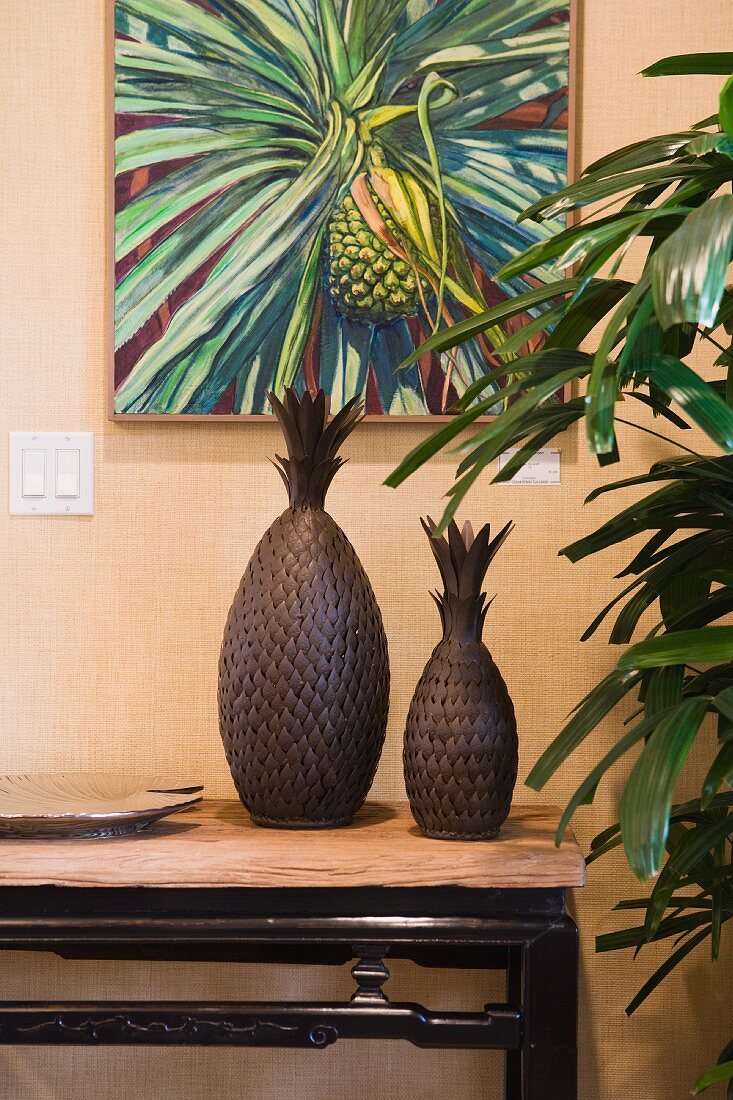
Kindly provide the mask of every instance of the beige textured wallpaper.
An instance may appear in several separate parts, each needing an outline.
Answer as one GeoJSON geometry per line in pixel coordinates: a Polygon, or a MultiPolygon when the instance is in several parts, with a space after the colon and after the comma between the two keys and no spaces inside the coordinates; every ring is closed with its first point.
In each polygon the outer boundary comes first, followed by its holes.
{"type": "MultiPolygon", "coordinates": [[[[109,316],[108,208],[111,121],[106,111],[111,0],[8,2],[2,5],[2,371],[0,379],[0,437],[14,429],[76,429],[97,433],[97,510],[94,518],[0,518],[0,760],[3,771],[74,768],[186,771],[205,780],[212,796],[233,793],[216,727],[216,660],[223,622],[235,585],[259,536],[284,504],[281,483],[266,459],[278,437],[270,425],[109,423],[104,412],[109,316]]],[[[405,1046],[341,1044],[324,1053],[0,1049],[0,1100],[367,1100],[479,1100],[500,1097],[500,1057],[468,1053],[430,1054],[405,1046]]],[[[517,521],[517,531],[494,567],[490,584],[498,593],[486,635],[514,695],[520,723],[522,776],[558,727],[563,715],[612,663],[603,639],[580,645],[578,635],[614,586],[610,578],[621,559],[570,566],[556,550],[611,512],[608,497],[584,511],[581,502],[598,475],[576,436],[564,443],[562,487],[516,488],[480,486],[469,507],[474,520],[517,521]]],[[[613,926],[609,905],[633,884],[621,861],[593,867],[588,888],[575,901],[582,934],[581,1100],[677,1100],[731,1033],[730,968],[723,961],[712,979],[705,958],[695,958],[629,1022],[622,1009],[657,957],[593,956],[593,935],[613,926]]],[[[330,491],[331,510],[359,551],[381,602],[390,639],[394,686],[389,737],[374,789],[377,796],[401,796],[401,728],[413,686],[437,636],[437,617],[425,591],[436,579],[417,521],[450,483],[450,463],[437,461],[396,492],[381,487],[382,478],[427,429],[413,425],[364,425],[349,446],[350,462],[330,491]]],[[[580,20],[578,144],[581,163],[629,141],[708,115],[716,83],[705,80],[643,82],[637,70],[667,52],[724,48],[733,41],[733,6],[727,0],[584,0],[580,20]]],[[[74,964],[43,955],[0,958],[3,997],[333,996],[345,992],[347,977],[316,970],[139,964],[74,964]]],[[[397,967],[389,991],[439,1006],[477,1005],[499,994],[457,973],[431,975],[406,965],[397,967]]],[[[576,822],[584,843],[616,813],[621,776],[615,775],[576,822]]],[[[602,735],[557,779],[549,793],[557,802],[566,797],[602,744],[602,735]]],[[[658,455],[649,437],[636,437],[626,449],[625,473],[658,455]]],[[[7,484],[6,448],[0,446],[0,486],[7,484]]],[[[538,798],[520,785],[518,800],[538,798]]]]}

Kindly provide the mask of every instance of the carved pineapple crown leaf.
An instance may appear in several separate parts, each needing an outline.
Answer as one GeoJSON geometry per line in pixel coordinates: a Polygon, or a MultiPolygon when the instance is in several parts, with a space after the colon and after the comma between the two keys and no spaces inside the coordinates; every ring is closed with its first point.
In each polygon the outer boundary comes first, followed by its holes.
{"type": "Polygon", "coordinates": [[[477,631],[479,636],[486,613],[493,599],[486,602],[486,595],[482,590],[483,582],[490,564],[513,529],[513,521],[509,521],[492,540],[490,523],[485,524],[475,536],[470,522],[466,522],[461,530],[453,519],[450,523],[445,536],[435,536],[437,524],[429,517],[421,521],[440,572],[445,592],[430,592],[438,607],[444,631],[454,626],[467,636],[477,631]]]}
{"type": "Polygon", "coordinates": [[[287,460],[276,454],[275,464],[288,490],[291,507],[323,507],[327,490],[333,478],[345,461],[337,453],[344,441],[362,418],[363,406],[358,396],[352,399],[329,421],[329,401],[322,389],[313,398],[307,390],[300,398],[294,389],[288,387],[281,402],[273,392],[267,395],[284,435],[288,453],[287,460]]]}

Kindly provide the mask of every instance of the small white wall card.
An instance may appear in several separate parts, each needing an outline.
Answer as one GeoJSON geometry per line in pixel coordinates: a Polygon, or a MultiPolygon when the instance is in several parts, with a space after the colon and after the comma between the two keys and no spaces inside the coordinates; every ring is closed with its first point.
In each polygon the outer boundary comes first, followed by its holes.
{"type": "MultiPolygon", "coordinates": [[[[533,486],[546,485],[559,485],[561,481],[561,462],[559,450],[550,448],[542,448],[508,481],[500,484],[533,486]]],[[[518,448],[511,448],[499,455],[499,468],[501,471],[518,452],[518,448]]]]}

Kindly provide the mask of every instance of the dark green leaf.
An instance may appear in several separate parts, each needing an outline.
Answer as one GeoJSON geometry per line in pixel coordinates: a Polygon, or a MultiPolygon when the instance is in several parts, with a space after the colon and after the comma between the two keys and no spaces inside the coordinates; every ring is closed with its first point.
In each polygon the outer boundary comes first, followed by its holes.
{"type": "Polygon", "coordinates": [[[699,75],[723,75],[728,76],[733,70],[733,53],[727,52],[710,52],[706,53],[690,53],[670,56],[656,62],[642,71],[642,75],[654,77],[660,76],[699,75]]]}
{"type": "MultiPolygon", "coordinates": [[[[712,906],[711,899],[699,896],[694,897],[684,893],[674,893],[668,901],[667,908],[673,910],[677,913],[688,911],[710,910],[712,906]]],[[[614,907],[614,911],[648,910],[651,902],[651,898],[628,899],[618,902],[614,907]]],[[[679,880],[678,889],[696,885],[689,877],[679,880]]]]}
{"type": "MultiPolygon", "coordinates": [[[[589,864],[602,855],[611,850],[620,843],[620,828],[619,823],[615,823],[596,835],[591,842],[591,852],[586,861],[589,864]]],[[[683,822],[698,822],[707,820],[702,811],[699,799],[694,799],[687,802],[674,806],[670,818],[670,823],[675,824],[683,822]]],[[[733,792],[725,792],[714,797],[707,810],[729,809],[733,803],[733,792]]]]}
{"type": "Polygon", "coordinates": [[[648,290],[648,276],[642,275],[638,282],[616,308],[602,335],[594,360],[587,391],[586,434],[592,451],[599,455],[612,454],[615,449],[614,411],[618,393],[618,377],[619,367],[611,358],[616,338],[622,327],[644,297],[648,290]]]}
{"type": "Polygon", "coordinates": [[[565,269],[584,260],[600,248],[610,248],[611,254],[624,245],[633,234],[669,233],[678,227],[688,210],[682,209],[652,208],[634,211],[623,216],[619,213],[578,223],[532,246],[502,267],[496,275],[498,281],[506,281],[526,272],[538,269],[552,261],[557,261],[557,268],[565,269]]]}
{"type": "Polygon", "coordinates": [[[713,700],[713,705],[728,721],[733,722],[733,687],[729,687],[720,692],[713,700]]]}
{"type": "MultiPolygon", "coordinates": [[[[665,619],[664,624],[668,630],[682,630],[704,626],[712,622],[718,621],[733,612],[733,592],[726,590],[717,590],[708,597],[680,612],[668,615],[665,619]]],[[[690,588],[696,583],[694,579],[690,578],[691,582],[690,588]]]]}
{"type": "Polygon", "coordinates": [[[707,575],[709,580],[714,583],[718,583],[727,587],[733,587],[733,570],[727,570],[713,569],[707,575]]]}
{"type": "Polygon", "coordinates": [[[614,308],[630,289],[630,284],[620,280],[610,280],[589,283],[579,294],[570,299],[566,307],[565,315],[549,335],[544,345],[545,351],[554,348],[569,348],[576,349],[610,310],[614,308]]]}
{"type": "Polygon", "coordinates": [[[556,836],[556,844],[560,843],[572,816],[578,807],[591,802],[598,784],[603,776],[625,753],[642,739],[649,736],[660,722],[673,711],[671,707],[669,711],[663,711],[643,720],[621,738],[591,771],[576,790],[563,812],[556,836]]]}
{"type": "Polygon", "coordinates": [[[703,810],[707,810],[713,795],[719,792],[724,782],[727,788],[733,783],[733,739],[723,742],[719,752],[711,764],[710,769],[702,784],[702,795],[700,801],[703,810]]]}
{"type": "Polygon", "coordinates": [[[727,451],[733,450],[733,409],[722,400],[710,385],[685,363],[671,355],[660,355],[656,361],[648,364],[647,371],[650,379],[676,402],[679,406],[714,442],[718,443],[727,451]]]}
{"type": "Polygon", "coordinates": [[[534,435],[522,446],[516,452],[497,473],[493,479],[495,483],[505,482],[511,480],[535,454],[549,442],[557,437],[560,431],[565,430],[582,416],[582,409],[578,409],[574,416],[570,419],[565,418],[566,422],[560,427],[556,419],[552,419],[544,430],[534,435]]]}
{"type": "Polygon", "coordinates": [[[582,700],[559,735],[541,756],[531,771],[526,781],[528,786],[539,791],[568,757],[585,739],[599,723],[642,678],[638,671],[620,673],[616,668],[582,700]]]}
{"type": "Polygon", "coordinates": [[[676,780],[690,750],[707,710],[707,700],[694,698],[682,701],[668,717],[661,721],[650,737],[629,778],[621,800],[620,820],[623,842],[628,861],[635,874],[643,881],[658,871],[663,857],[669,825],[669,817],[676,780]]]}
{"type": "MultiPolygon", "coordinates": [[[[648,901],[644,927],[645,939],[650,942],[654,939],[658,932],[673,893],[684,880],[683,875],[675,868],[674,859],[692,842],[694,830],[683,829],[678,837],[668,845],[670,856],[660,873],[648,901]]],[[[677,908],[678,912],[690,907],[689,899],[685,898],[677,908]]],[[[698,907],[702,899],[698,899],[693,907],[698,907]]],[[[709,901],[706,907],[711,907],[709,901]]]]}
{"type": "Polygon", "coordinates": [[[659,967],[629,1004],[626,1010],[627,1015],[631,1016],[636,1010],[679,963],[684,959],[712,933],[709,927],[699,931],[669,956],[667,960],[659,967]]]}
{"type": "Polygon", "coordinates": [[[701,130],[711,126],[718,126],[718,115],[715,113],[696,123],[692,124],[691,128],[694,130],[701,130]]]}
{"type": "MultiPolygon", "coordinates": [[[[562,549],[560,553],[575,562],[593,553],[629,539],[644,532],[659,527],[678,526],[678,510],[675,506],[679,502],[685,503],[684,490],[679,484],[668,488],[662,488],[626,509],[592,533],[562,549]],[[657,523],[658,519],[665,522],[657,523]]],[[[701,550],[705,547],[717,545],[721,537],[714,532],[707,531],[703,534],[693,535],[684,545],[684,553],[688,553],[688,547],[695,540],[701,550]]],[[[649,478],[645,476],[638,479],[630,479],[624,484],[640,484],[649,478]]],[[[603,490],[597,490],[594,495],[599,496],[603,490]]],[[[669,552],[676,552],[671,547],[669,552]]]]}
{"type": "Polygon", "coordinates": [[[699,1077],[693,1088],[693,1094],[698,1094],[706,1090],[714,1084],[729,1080],[733,1077],[733,1061],[729,1061],[720,1064],[708,1070],[699,1077]]]}
{"type": "Polygon", "coordinates": [[[544,404],[528,415],[510,436],[507,445],[513,447],[522,442],[516,453],[496,474],[493,481],[498,482],[509,480],[537,451],[577,422],[583,415],[583,398],[575,398],[558,405],[544,404]]]}
{"type": "Polygon", "coordinates": [[[526,292],[477,315],[469,318],[448,329],[440,330],[423,343],[414,353],[398,366],[398,370],[406,369],[428,351],[442,352],[447,351],[484,332],[491,327],[537,306],[575,292],[585,281],[579,278],[572,278],[557,281],[526,292]]]}
{"type": "MultiPolygon", "coordinates": [[[[471,453],[461,463],[458,469],[459,475],[480,464],[486,465],[486,452],[480,449],[483,444],[496,440],[499,447],[503,448],[506,437],[528,412],[533,411],[560,388],[578,376],[578,368],[575,364],[528,388],[487,427],[482,430],[464,445],[459,446],[456,450],[465,450],[470,449],[471,453]]],[[[517,390],[522,388],[523,379],[519,378],[517,382],[517,390]]],[[[587,369],[587,359],[583,369],[587,369]]],[[[454,484],[451,493],[457,488],[454,484]]],[[[493,459],[493,453],[487,460],[493,459]]]]}
{"type": "MultiPolygon", "coordinates": [[[[728,911],[724,905],[729,893],[727,882],[723,881],[714,886],[712,890],[712,911],[711,916],[712,934],[711,951],[713,961],[717,961],[719,957],[722,926],[725,919],[733,913],[728,911]]],[[[716,847],[714,857],[714,867],[719,868],[725,864],[727,838],[723,838],[716,847]]]]}
{"type": "Polygon", "coordinates": [[[668,187],[682,180],[693,180],[701,175],[701,167],[680,163],[672,165],[667,164],[659,166],[587,179],[583,177],[577,182],[536,202],[520,215],[519,221],[530,219],[540,221],[557,218],[572,210],[615,195],[620,196],[650,185],[668,187]]]}
{"type": "Polygon", "coordinates": [[[644,712],[646,717],[659,719],[660,715],[681,702],[684,683],[683,675],[684,669],[682,665],[672,665],[655,669],[651,672],[644,697],[644,712]]]}
{"type": "MultiPolygon", "coordinates": [[[[698,911],[666,917],[660,926],[655,940],[659,941],[671,939],[683,934],[688,934],[703,926],[710,926],[710,911],[698,911]]],[[[596,936],[596,951],[600,953],[612,951],[643,947],[647,943],[645,929],[642,925],[596,936]]]]}
{"type": "MultiPolygon", "coordinates": [[[[699,557],[699,545],[692,540],[685,540],[673,547],[671,552],[661,561],[647,571],[638,590],[628,601],[618,616],[610,636],[611,644],[624,644],[630,641],[642,615],[658,597],[664,598],[680,573],[684,574],[686,580],[690,581],[691,590],[696,582],[690,579],[687,569],[688,563],[699,557]]],[[[689,626],[698,625],[690,622],[689,626]]]]}
{"type": "Polygon", "coordinates": [[[691,427],[686,421],[669,409],[654,397],[637,390],[627,393],[629,398],[637,400],[651,408],[657,416],[663,417],[675,426],[681,430],[687,430],[691,427]]]}
{"type": "Polygon", "coordinates": [[[649,262],[656,313],[664,329],[678,322],[695,322],[709,327],[714,325],[724,293],[733,244],[733,195],[727,194],[711,198],[687,217],[682,225],[663,241],[649,262]]]}
{"type": "MultiPolygon", "coordinates": [[[[393,488],[398,486],[417,469],[459,435],[481,415],[489,410],[495,402],[495,394],[492,397],[454,417],[411,451],[400,464],[385,480],[385,484],[393,488]]],[[[501,368],[503,373],[507,368],[501,368]]]]}
{"type": "Polygon", "coordinates": [[[531,319],[515,332],[507,336],[497,351],[498,355],[510,366],[510,362],[528,341],[534,336],[553,328],[564,315],[566,306],[564,301],[550,307],[537,317],[531,319]]]}
{"type": "MultiPolygon", "coordinates": [[[[540,351],[521,358],[521,372],[510,373],[507,365],[473,382],[466,390],[457,403],[458,408],[463,409],[472,408],[475,398],[485,391],[487,383],[503,378],[521,378],[525,390],[543,382],[552,376],[556,377],[570,367],[574,368],[576,378],[580,379],[586,376],[592,363],[592,357],[587,353],[578,351],[552,348],[544,348],[540,351]]],[[[491,400],[495,403],[498,395],[494,393],[491,400]]],[[[559,381],[556,388],[560,388],[559,381]]]]}
{"type": "Polygon", "coordinates": [[[702,629],[676,632],[641,642],[630,648],[620,659],[618,663],[619,670],[654,668],[661,665],[705,663],[733,659],[733,627],[709,627],[702,629]]]}
{"type": "Polygon", "coordinates": [[[665,161],[672,157],[698,134],[692,129],[638,141],[605,155],[589,165],[582,173],[584,177],[594,176],[611,168],[616,172],[626,171],[665,161]]]}
{"type": "MultiPolygon", "coordinates": [[[[698,823],[695,828],[691,831],[689,841],[675,857],[674,862],[675,869],[682,875],[690,874],[694,875],[694,870],[705,858],[709,856],[720,842],[728,838],[733,831],[733,814],[727,813],[721,818],[705,814],[701,815],[702,824],[698,823]]],[[[710,806],[714,806],[714,800],[710,799],[710,806]]]]}
{"type": "Polygon", "coordinates": [[[729,137],[733,137],[733,76],[730,76],[723,88],[720,95],[719,121],[721,128],[729,137]]]}
{"type": "Polygon", "coordinates": [[[692,558],[692,568],[682,570],[675,576],[671,576],[660,592],[660,606],[664,622],[667,629],[684,625],[688,626],[705,625],[695,623],[679,624],[680,617],[705,605],[711,586],[710,580],[704,575],[699,575],[700,562],[692,558]]]}

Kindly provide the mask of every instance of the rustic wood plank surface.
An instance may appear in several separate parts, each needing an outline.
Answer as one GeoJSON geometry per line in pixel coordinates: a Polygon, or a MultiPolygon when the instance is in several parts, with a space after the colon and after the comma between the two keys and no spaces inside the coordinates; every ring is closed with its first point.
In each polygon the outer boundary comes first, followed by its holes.
{"type": "Polygon", "coordinates": [[[556,808],[516,805],[497,839],[485,842],[436,841],[421,837],[405,803],[367,803],[350,827],[335,830],[295,831],[256,828],[239,802],[206,800],[195,807],[133,836],[106,839],[0,840],[0,886],[50,884],[75,887],[349,887],[368,886],[415,887],[457,885],[469,887],[527,888],[584,886],[586,866],[574,837],[569,832],[559,849],[553,843],[560,812],[556,808]]]}

